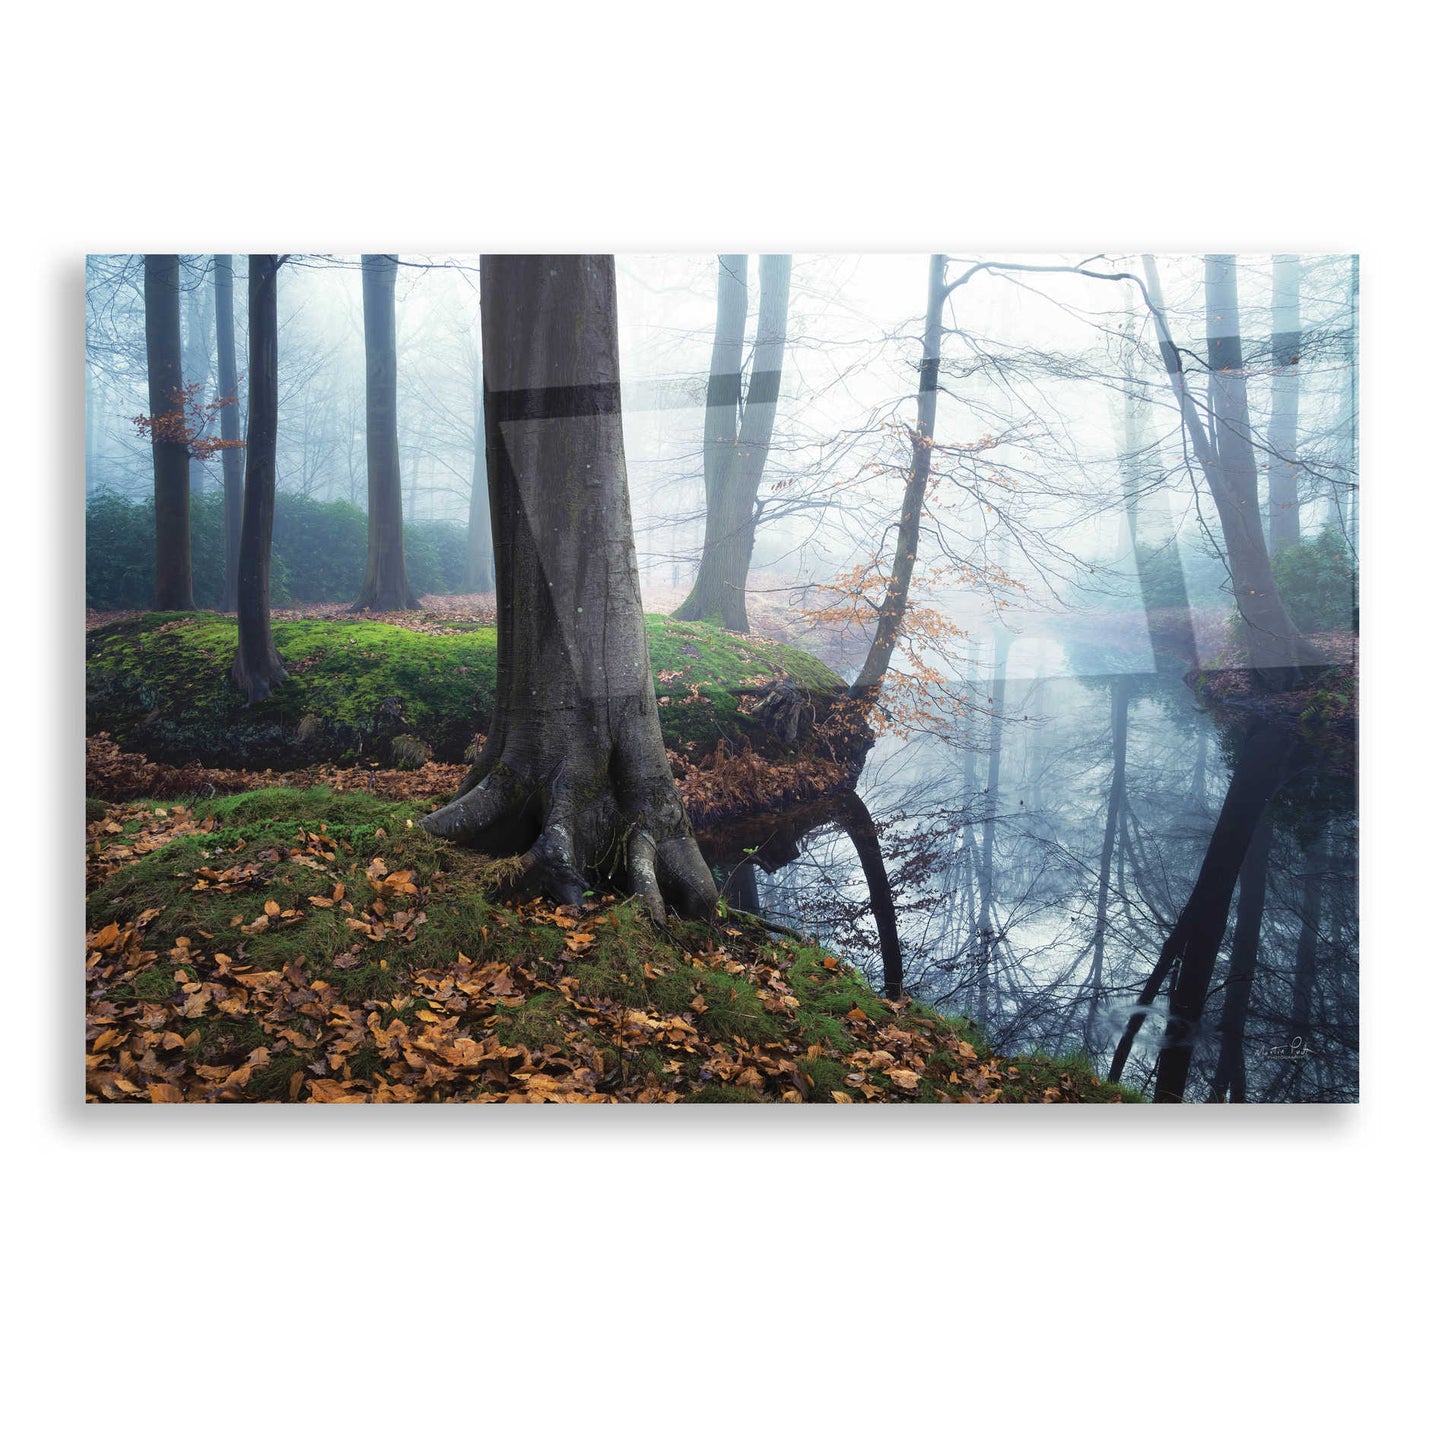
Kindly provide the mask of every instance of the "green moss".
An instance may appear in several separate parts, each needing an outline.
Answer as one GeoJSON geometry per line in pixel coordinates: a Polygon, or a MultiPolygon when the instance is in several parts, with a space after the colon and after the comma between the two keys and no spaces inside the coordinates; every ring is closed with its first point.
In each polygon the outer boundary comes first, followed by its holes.
{"type": "Polygon", "coordinates": [[[811,1060],[804,1061],[800,1066],[807,1089],[807,1097],[809,1101],[827,1102],[832,1100],[833,1091],[849,1092],[846,1086],[847,1067],[835,1059],[820,1056],[811,1060]]]}
{"type": "Polygon", "coordinates": [[[507,1045],[521,1044],[534,1049],[539,1049],[548,1044],[562,1045],[566,1037],[561,1018],[566,1006],[559,995],[551,993],[540,993],[527,998],[520,1007],[507,1011],[498,1017],[496,1028],[498,1037],[507,1045]]]}
{"type": "MultiPolygon", "coordinates": [[[[228,679],[238,640],[234,620],[213,613],[151,613],[94,630],[87,636],[87,728],[110,733],[122,748],[178,765],[197,760],[208,766],[296,767],[324,761],[373,760],[391,765],[393,741],[404,736],[406,757],[420,757],[425,748],[443,762],[460,762],[477,731],[486,729],[495,696],[496,628],[451,626],[444,636],[379,622],[328,619],[277,621],[272,632],[290,677],[265,702],[249,707],[228,679]]],[[[664,736],[670,746],[698,757],[722,739],[776,755],[780,744],[737,708],[754,679],[785,675],[824,704],[845,686],[836,674],[802,650],[731,634],[706,625],[650,616],[646,622],[653,671],[679,675],[657,683],[664,736]]]]}
{"type": "MultiPolygon", "coordinates": [[[[329,1005],[360,1006],[419,1030],[418,972],[450,977],[459,952],[489,968],[507,964],[515,983],[470,1016],[469,1029],[485,1026],[503,1046],[575,1062],[603,1090],[665,1089],[700,1102],[755,1101],[800,1088],[807,1100],[831,1101],[836,1092],[864,1097],[848,1080],[861,1039],[878,1036],[859,1017],[911,1035],[908,1056],[931,1077],[918,1083],[918,1099],[949,1093],[963,1041],[985,1059],[989,1053],[973,1026],[910,1003],[899,1010],[876,998],[863,978],[814,944],[780,940],[751,925],[719,934],[709,923],[672,920],[659,929],[635,900],[608,901],[574,925],[585,937],[572,946],[551,912],[497,901],[498,864],[432,838],[415,824],[416,806],[321,790],[268,789],[198,805],[195,816],[214,825],[130,862],[91,894],[87,911],[92,929],[154,911],[141,946],[157,955],[120,972],[106,967],[94,980],[106,998],[129,1007],[168,1005],[191,1065],[236,1069],[265,1047],[242,1091],[248,1099],[290,1099],[293,1077],[326,1055],[308,1042],[319,1025],[286,1010],[266,1024],[242,1010],[209,1010],[193,1022],[175,1015],[188,998],[176,977],[243,985],[246,973],[291,971],[280,993],[294,986],[298,967],[321,1001],[320,1029],[329,1005]],[[375,856],[391,871],[407,871],[420,893],[387,895],[387,930],[377,939],[355,928],[381,894],[367,868],[375,856]],[[703,1066],[732,1057],[759,1071],[759,1090],[738,1086],[739,1070],[720,1069],[723,1083],[703,1066]],[[626,1010],[644,1010],[645,1027],[628,1029],[626,1010]],[[302,1038],[285,1036],[287,1021],[304,1024],[302,1038]],[[686,1026],[671,1034],[665,1021],[680,1018],[686,1026]]],[[[1005,1099],[1036,1099],[1052,1088],[1095,1101],[1129,1096],[1094,1079],[1087,1058],[996,1060],[1005,1099]]],[[[328,1075],[366,1080],[396,1067],[396,1047],[369,1037],[352,1043],[328,1075]]],[[[875,1070],[869,1080],[887,1093],[891,1082],[875,1070]]]]}

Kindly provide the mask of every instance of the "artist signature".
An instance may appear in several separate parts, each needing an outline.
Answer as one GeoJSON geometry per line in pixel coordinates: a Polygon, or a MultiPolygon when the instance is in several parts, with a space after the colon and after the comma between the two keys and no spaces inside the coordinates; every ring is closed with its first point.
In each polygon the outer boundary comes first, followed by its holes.
{"type": "Polygon", "coordinates": [[[1259,1050],[1260,1058],[1279,1060],[1303,1060],[1313,1056],[1315,1052],[1306,1045],[1302,1037],[1296,1036],[1286,1044],[1273,1045],[1259,1050]]]}

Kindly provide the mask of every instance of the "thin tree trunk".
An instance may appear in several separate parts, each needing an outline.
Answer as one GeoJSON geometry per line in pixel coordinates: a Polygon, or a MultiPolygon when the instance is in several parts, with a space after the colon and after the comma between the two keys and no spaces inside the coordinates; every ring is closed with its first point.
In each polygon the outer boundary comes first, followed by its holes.
{"type": "Polygon", "coordinates": [[[903,997],[903,964],[894,903],[876,827],[867,807],[855,791],[850,790],[839,798],[839,818],[855,848],[867,882],[871,909],[878,931],[884,971],[884,993],[889,1000],[898,1001],[903,997]]]}
{"type": "Polygon", "coordinates": [[[1013,636],[1002,628],[995,628],[993,642],[994,654],[991,705],[989,762],[986,789],[990,805],[983,824],[980,875],[980,910],[979,925],[981,934],[991,928],[994,887],[994,848],[997,819],[1001,810],[1000,783],[1003,721],[1006,698],[1008,656],[1013,636]]]}
{"type": "Polygon", "coordinates": [[[180,311],[180,256],[148,253],[145,257],[145,317],[155,501],[156,589],[156,610],[194,610],[191,573],[189,503],[189,453],[184,437],[180,311]]]}
{"type": "MultiPolygon", "coordinates": [[[[213,284],[215,305],[219,387],[222,398],[227,400],[220,413],[221,436],[225,443],[234,444],[240,442],[240,413],[234,327],[234,282],[233,257],[229,254],[214,255],[213,284]]],[[[221,451],[224,494],[224,543],[225,549],[222,611],[235,611],[237,603],[237,584],[244,495],[244,464],[241,448],[229,444],[221,451]]]]}
{"type": "Polygon", "coordinates": [[[1132,354],[1126,362],[1126,391],[1123,400],[1122,469],[1131,546],[1157,673],[1168,674],[1182,661],[1187,671],[1198,667],[1198,654],[1191,609],[1180,554],[1167,501],[1146,488],[1142,456],[1146,444],[1143,405],[1132,369],[1132,354]]]}
{"type": "Polygon", "coordinates": [[[1156,1101],[1176,1102],[1182,1099],[1197,1028],[1228,919],[1230,903],[1244,858],[1262,813],[1286,775],[1293,743],[1286,729],[1265,722],[1254,727],[1240,743],[1238,760],[1192,891],[1163,945],[1155,966],[1140,993],[1116,1048],[1109,1072],[1110,1081],[1119,1082],[1137,1033],[1166,979],[1176,974],[1170,997],[1170,1016],[1160,1053],[1156,1101]]]}
{"type": "Polygon", "coordinates": [[[909,586],[916,559],[921,518],[930,475],[936,416],[947,257],[939,253],[931,258],[927,305],[910,470],[902,505],[894,557],[870,651],[851,689],[852,696],[872,704],[877,698],[905,619],[909,586]]]}
{"type": "Polygon", "coordinates": [[[1085,986],[1089,1000],[1085,1031],[1085,1043],[1091,1047],[1096,1019],[1103,996],[1103,961],[1107,919],[1108,881],[1126,789],[1126,768],[1131,681],[1127,676],[1117,676],[1111,680],[1111,729],[1113,767],[1100,860],[1091,965],[1085,986]]]}
{"type": "MultiPolygon", "coordinates": [[[[196,385],[195,402],[203,408],[210,401],[209,386],[211,371],[211,342],[213,310],[205,305],[201,283],[204,271],[204,257],[195,257],[196,264],[187,267],[193,274],[186,280],[186,327],[183,351],[183,385],[196,385]]],[[[203,491],[206,477],[205,465],[196,457],[189,457],[189,482],[194,492],[203,491]]],[[[203,438],[208,432],[211,423],[208,415],[206,425],[198,435],[203,438]]]]}
{"type": "Polygon", "coordinates": [[[362,282],[366,367],[368,506],[368,561],[361,592],[352,610],[394,611],[418,608],[419,604],[411,590],[405,566],[397,410],[395,298],[397,256],[370,253],[362,256],[362,282]]]}
{"type": "Polygon", "coordinates": [[[742,322],[746,313],[746,257],[719,257],[718,319],[714,347],[714,374],[710,376],[704,455],[707,512],[703,553],[691,592],[673,615],[682,620],[719,619],[728,630],[747,633],[746,586],[755,541],[757,496],[770,448],[780,386],[790,288],[791,256],[765,254],[760,260],[759,320],[745,404],[737,421],[740,373],[726,369],[741,364],[742,322]],[[726,440],[735,428],[732,446],[726,440]]]}
{"type": "Polygon", "coordinates": [[[1261,819],[1244,861],[1240,878],[1234,932],[1220,1024],[1220,1048],[1210,1092],[1211,1102],[1245,1103],[1247,1088],[1244,1040],[1251,990],[1256,970],[1268,877],[1268,865],[1273,836],[1273,824],[1267,815],[1261,819]]]}
{"type": "Polygon", "coordinates": [[[1299,634],[1277,593],[1260,516],[1258,476],[1253,453],[1232,257],[1210,255],[1205,266],[1211,428],[1207,431],[1184,379],[1180,354],[1164,324],[1158,274],[1151,256],[1144,259],[1159,348],[1197,460],[1204,473],[1220,520],[1235,598],[1243,625],[1252,670],[1264,685],[1281,690],[1304,686],[1319,657],[1299,634]]]}
{"type": "Polygon", "coordinates": [[[623,878],[660,921],[666,900],[693,917],[713,911],[717,888],[699,853],[670,771],[660,727],[644,627],[623,450],[614,260],[611,256],[484,256],[481,277],[488,480],[492,492],[498,598],[497,700],[483,751],[454,800],[423,822],[430,832],[508,855],[523,850],[523,879],[565,902],[580,903],[589,879],[623,878]]]}
{"type": "Polygon", "coordinates": [[[239,557],[237,611],[239,643],[231,678],[246,694],[249,705],[263,700],[288,677],[273,641],[270,616],[270,573],[276,473],[276,443],[278,408],[277,272],[281,258],[268,254],[249,255],[248,304],[250,360],[251,364],[243,514],[239,557]]]}
{"type": "Polygon", "coordinates": [[[1284,254],[1273,257],[1272,362],[1271,414],[1268,432],[1269,548],[1271,555],[1282,548],[1300,543],[1297,441],[1301,331],[1300,322],[1300,272],[1298,255],[1284,254]]]}
{"type": "Polygon", "coordinates": [[[1287,729],[1267,724],[1257,727],[1241,744],[1239,761],[1193,891],[1160,955],[1178,960],[1170,993],[1169,1016],[1159,1054],[1154,1102],[1183,1102],[1197,1035],[1229,913],[1230,901],[1247,851],[1265,808],[1285,777],[1294,743],[1287,729]]]}

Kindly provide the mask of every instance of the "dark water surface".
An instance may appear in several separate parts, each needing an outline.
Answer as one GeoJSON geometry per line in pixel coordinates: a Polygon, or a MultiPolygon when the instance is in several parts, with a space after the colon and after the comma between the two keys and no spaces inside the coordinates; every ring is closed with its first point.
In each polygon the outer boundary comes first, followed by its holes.
{"type": "Polygon", "coordinates": [[[1354,779],[1340,762],[1301,742],[1299,730],[1248,717],[1223,730],[1180,679],[1153,674],[1017,676],[1059,662],[1058,653],[1035,647],[990,686],[1003,708],[981,707],[952,737],[880,741],[872,751],[856,790],[879,840],[870,866],[870,829],[837,804],[759,820],[704,841],[735,902],[821,938],[884,987],[890,955],[907,994],[978,1021],[1001,1052],[1087,1053],[1095,1072],[1115,1075],[1151,1097],[1241,1101],[1354,1100],[1358,1095],[1358,822],[1354,779]],[[897,949],[890,943],[889,911],[896,915],[897,949]]]}

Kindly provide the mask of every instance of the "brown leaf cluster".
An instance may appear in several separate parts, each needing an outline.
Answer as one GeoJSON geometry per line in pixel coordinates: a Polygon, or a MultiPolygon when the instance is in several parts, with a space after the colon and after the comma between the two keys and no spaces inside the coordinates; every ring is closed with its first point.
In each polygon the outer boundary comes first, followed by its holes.
{"type": "MultiPolygon", "coordinates": [[[[265,861],[301,861],[317,878],[310,897],[278,895],[236,913],[223,937],[196,929],[171,938],[157,935],[157,908],[96,928],[87,935],[87,1097],[95,1101],[498,1102],[675,1102],[708,1087],[726,1086],[765,1101],[900,1102],[926,1096],[963,1101],[999,1101],[1016,1070],[1006,1061],[979,1057],[946,1021],[906,1005],[870,1000],[839,1019],[851,1042],[843,1050],[802,1042],[797,958],[761,931],[721,926],[699,953],[682,949],[625,964],[647,981],[681,971],[693,997],[685,1009],[628,1001],[583,987],[578,975],[607,935],[628,925],[612,898],[584,911],[536,901],[492,912],[473,949],[447,966],[405,972],[405,951],[427,924],[428,891],[396,857],[365,860],[325,833],[301,829],[290,847],[227,866],[223,857],[195,870],[190,890],[263,896],[269,888],[265,861]],[[362,966],[367,943],[384,944],[377,991],[357,1002],[298,955],[279,966],[254,964],[248,956],[255,936],[297,926],[315,909],[345,912],[357,941],[327,965],[332,973],[362,966]],[[703,981],[728,975],[779,1023],[780,1039],[757,1043],[732,1032],[725,1004],[703,981]],[[516,1010],[546,998],[558,1033],[532,1047],[498,1029],[516,1010]],[[815,1077],[825,1055],[832,1063],[826,1092],[815,1077]]],[[[151,847],[198,825],[185,808],[154,810],[145,838],[151,847]]],[[[99,861],[115,836],[102,821],[92,839],[99,861]]],[[[826,977],[847,975],[837,958],[806,965],[826,977]]],[[[1066,1079],[1044,1097],[1070,1096],[1066,1079]]]]}
{"type": "Polygon", "coordinates": [[[807,756],[788,762],[772,762],[756,754],[748,744],[735,753],[724,740],[696,765],[672,752],[675,776],[681,763],[679,790],[690,817],[697,826],[747,813],[773,811],[795,803],[811,801],[848,785],[849,771],[842,765],[823,758],[807,756]]]}
{"type": "Polygon", "coordinates": [[[392,801],[434,798],[454,792],[467,772],[466,765],[429,762],[411,770],[324,765],[284,772],[211,768],[195,763],[180,767],[152,761],[141,754],[123,752],[103,731],[86,739],[86,795],[113,802],[139,798],[192,798],[281,786],[301,788],[325,785],[339,792],[369,792],[392,801]]]}

